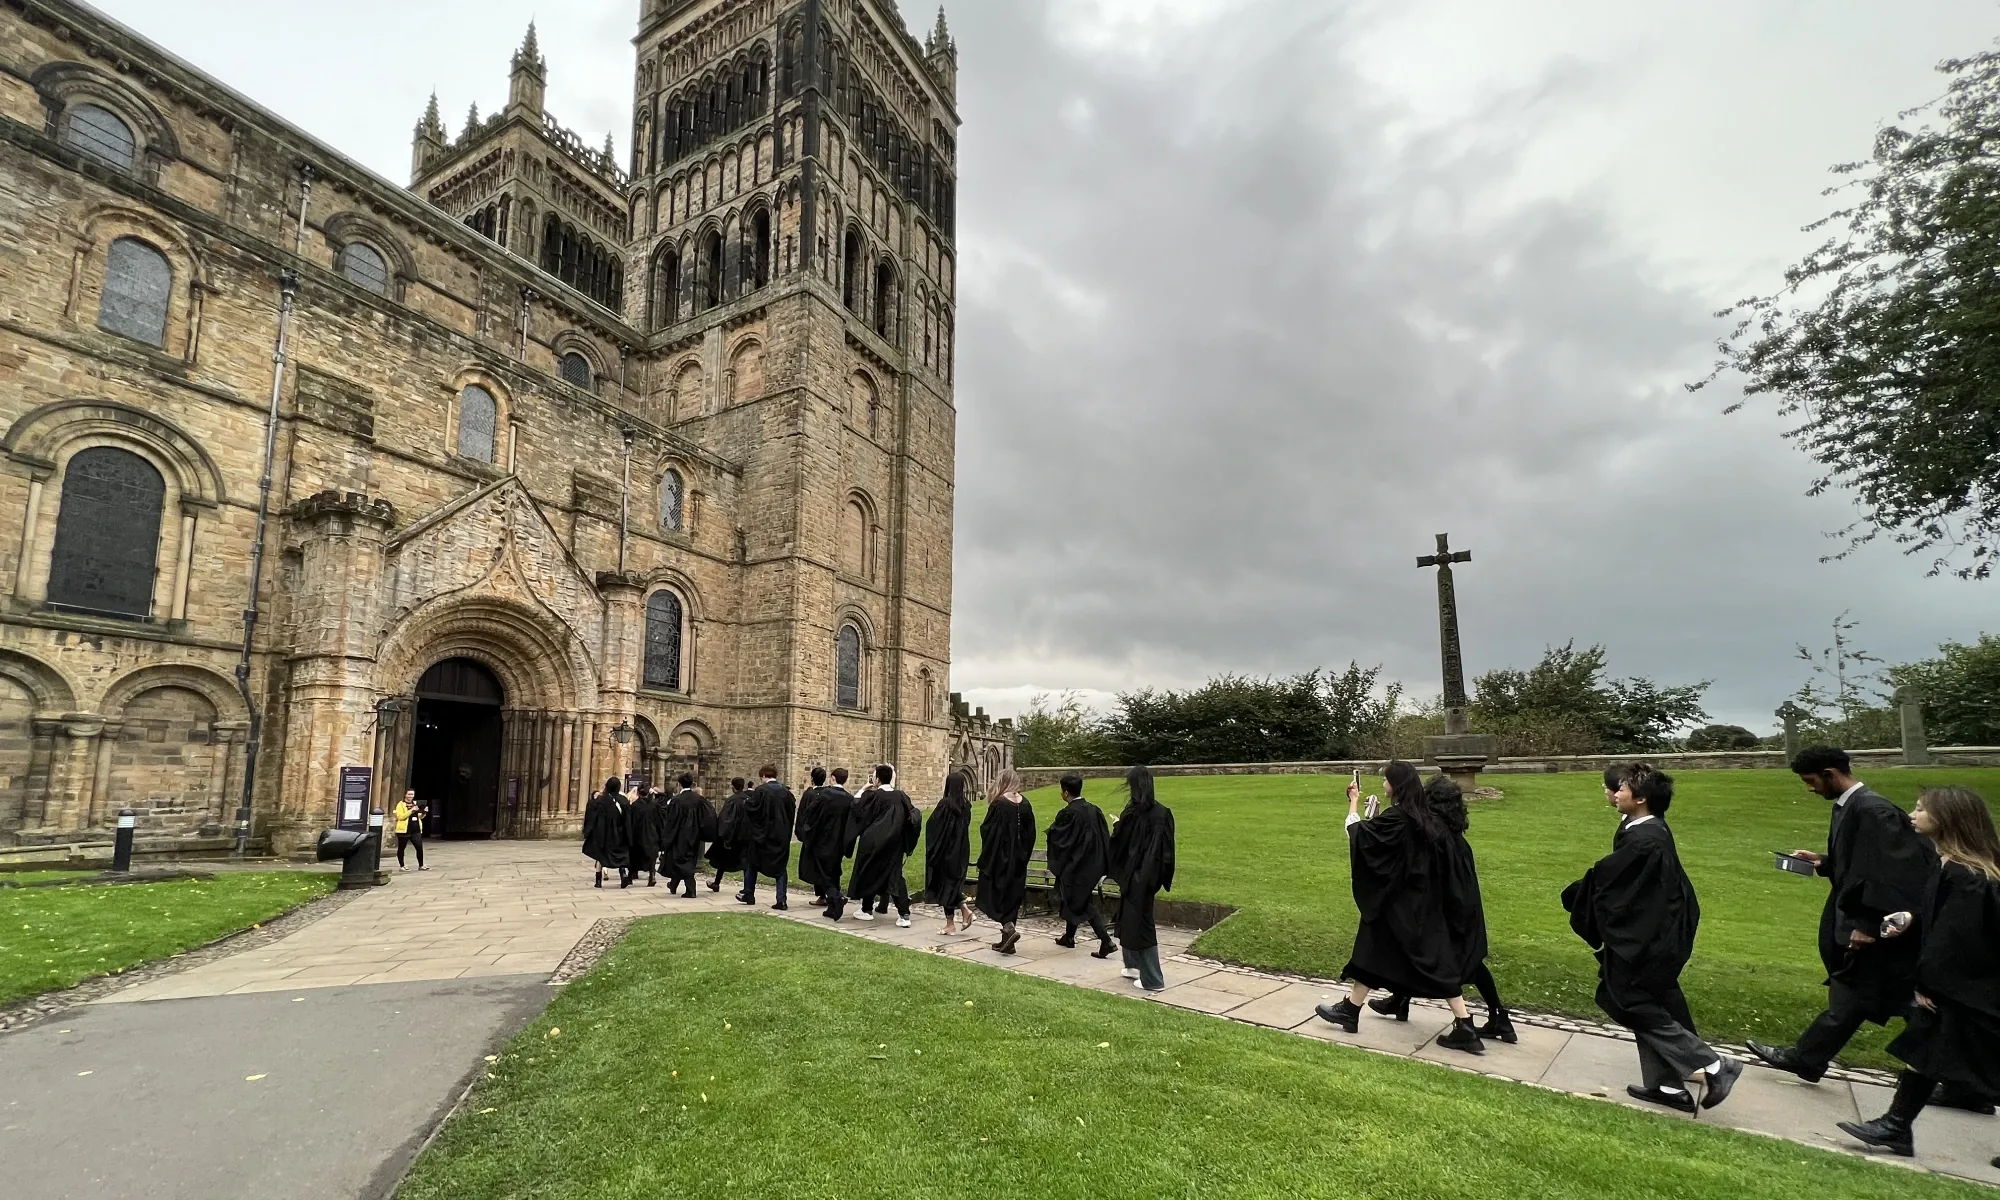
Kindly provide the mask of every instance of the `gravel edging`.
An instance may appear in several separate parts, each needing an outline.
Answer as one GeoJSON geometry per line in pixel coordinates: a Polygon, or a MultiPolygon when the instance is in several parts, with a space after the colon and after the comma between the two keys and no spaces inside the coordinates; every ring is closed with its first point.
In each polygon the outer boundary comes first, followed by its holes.
{"type": "Polygon", "coordinates": [[[337,891],[309,901],[258,925],[243,929],[181,952],[106,975],[92,977],[72,987],[31,996],[0,1007],[0,1036],[83,1004],[93,1002],[137,984],[155,981],[214,961],[275,942],[319,920],[363,895],[361,891],[337,891]]]}
{"type": "Polygon", "coordinates": [[[625,934],[634,918],[604,918],[595,921],[559,964],[548,980],[551,987],[564,985],[587,973],[625,934]]]}

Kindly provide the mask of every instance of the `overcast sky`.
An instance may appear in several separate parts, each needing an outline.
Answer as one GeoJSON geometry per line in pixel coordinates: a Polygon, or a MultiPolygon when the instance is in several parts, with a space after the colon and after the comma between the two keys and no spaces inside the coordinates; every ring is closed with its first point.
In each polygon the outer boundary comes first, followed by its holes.
{"type": "MultiPolygon", "coordinates": [[[[957,0],[949,16],[961,50],[960,423],[954,686],[998,713],[1041,691],[1194,684],[1216,672],[1287,672],[1357,660],[1436,692],[1434,582],[1413,564],[1441,530],[1476,557],[1458,576],[1468,671],[1532,663],[1550,642],[1603,642],[1616,673],[1713,682],[1714,715],[1758,728],[1804,677],[1791,649],[1851,609],[1863,646],[1895,661],[1999,626],[2000,587],[1926,577],[1927,564],[1881,548],[1822,565],[1854,509],[1842,497],[1805,498],[1812,471],[1767,408],[1723,417],[1733,391],[1683,392],[1711,363],[1716,308],[1770,284],[1812,241],[1799,227],[1826,212],[1827,166],[1865,155],[1877,125],[1941,92],[1933,64],[2000,36],[1993,0],[1690,0],[1646,5],[1557,0],[957,0]]],[[[277,6],[265,0],[97,0],[104,9],[399,183],[407,180],[410,130],[434,87],[451,128],[504,102],[508,55],[538,13],[554,115],[594,143],[628,128],[636,0],[360,0],[277,6]]],[[[920,36],[936,10],[904,5],[920,36]]]]}

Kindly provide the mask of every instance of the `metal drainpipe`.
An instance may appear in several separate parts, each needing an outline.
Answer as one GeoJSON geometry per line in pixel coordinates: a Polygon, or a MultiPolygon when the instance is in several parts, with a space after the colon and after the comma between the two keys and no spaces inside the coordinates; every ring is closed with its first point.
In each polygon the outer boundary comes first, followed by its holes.
{"type": "MultiPolygon", "coordinates": [[[[280,300],[277,337],[273,355],[273,377],[266,420],[257,524],[251,552],[249,600],[243,614],[244,637],[241,655],[234,675],[248,713],[244,774],[236,820],[235,857],[246,855],[252,818],[257,761],[261,742],[261,712],[250,685],[255,632],[260,615],[262,571],[267,536],[282,388],[299,278],[295,271],[287,267],[279,274],[280,300]]],[[[298,170],[301,190],[294,242],[294,256],[301,254],[313,177],[312,167],[301,162],[298,170]]]]}

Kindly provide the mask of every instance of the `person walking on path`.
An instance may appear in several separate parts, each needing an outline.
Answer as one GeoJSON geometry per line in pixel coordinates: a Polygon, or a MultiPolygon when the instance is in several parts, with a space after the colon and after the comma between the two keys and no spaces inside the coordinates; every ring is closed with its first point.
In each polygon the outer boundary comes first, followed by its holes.
{"type": "Polygon", "coordinates": [[[694,776],[684,772],[678,779],[680,789],[661,808],[659,819],[659,847],[671,891],[692,898],[696,895],[696,883],[704,842],[713,840],[717,834],[717,820],[715,811],[694,787],[694,776]]]}
{"type": "Polygon", "coordinates": [[[1973,1094],[2000,1095],[2000,838],[1987,805],[1977,793],[1965,788],[1940,788],[1923,792],[1911,819],[1916,830],[1935,845],[1941,865],[1921,908],[1889,914],[1875,932],[1881,940],[1892,943],[1921,938],[1914,1009],[1903,1032],[1888,1047],[1904,1064],[1888,1113],[1870,1122],[1840,1122],[1839,1128],[1865,1145],[1905,1157],[1914,1155],[1914,1123],[1939,1088],[1953,1086],[1973,1094]]]}
{"type": "Polygon", "coordinates": [[[1352,982],[1349,996],[1335,1005],[1318,1005],[1319,1016],[1347,1032],[1357,1033],[1361,1007],[1372,989],[1386,988],[1399,996],[1447,999],[1454,1022],[1436,1041],[1445,1048],[1483,1055],[1484,1045],[1472,1023],[1462,990],[1488,952],[1483,903],[1472,853],[1464,835],[1466,825],[1462,794],[1455,783],[1440,774],[1427,786],[1411,764],[1395,760],[1383,772],[1394,806],[1370,821],[1359,814],[1359,787],[1350,783],[1346,828],[1350,849],[1352,889],[1361,919],[1344,977],[1352,982]]]}
{"type": "Polygon", "coordinates": [[[628,859],[628,834],[620,799],[620,779],[613,777],[607,779],[603,791],[591,798],[586,807],[583,825],[583,853],[596,863],[595,887],[602,889],[605,869],[618,869],[622,887],[630,885],[626,874],[628,859]]]}
{"type": "Polygon", "coordinates": [[[759,771],[760,783],[746,798],[734,831],[724,831],[723,836],[732,836],[743,857],[744,889],[737,897],[740,903],[754,906],[758,875],[769,875],[776,881],[776,899],[772,909],[786,911],[792,838],[796,813],[796,799],[791,789],[778,780],[778,770],[774,764],[765,764],[759,771]]]}
{"type": "Polygon", "coordinates": [[[397,803],[392,814],[397,842],[397,859],[399,870],[407,870],[405,855],[406,847],[414,847],[419,871],[425,870],[423,836],[425,810],[418,804],[415,790],[406,790],[405,794],[397,803]]]}
{"type": "Polygon", "coordinates": [[[860,920],[872,921],[876,910],[886,914],[892,903],[897,911],[897,927],[910,928],[910,905],[903,863],[920,841],[923,825],[922,816],[906,793],[894,787],[894,767],[885,764],[875,767],[874,783],[853,806],[853,823],[857,836],[849,894],[861,900],[860,920]]]}
{"type": "Polygon", "coordinates": [[[1171,810],[1157,802],[1153,777],[1143,765],[1127,772],[1128,801],[1110,835],[1109,868],[1120,887],[1120,905],[1117,922],[1118,941],[1123,952],[1124,974],[1136,987],[1149,992],[1165,990],[1154,912],[1158,891],[1171,891],[1175,865],[1175,824],[1171,810]]]}
{"type": "Polygon", "coordinates": [[[1725,1101],[1742,1073],[1741,1063],[1723,1061],[1698,1035],[1678,979],[1692,953],[1700,916],[1696,894],[1679,860],[1675,840],[1664,818],[1673,798],[1673,779],[1647,765],[1637,764],[1606,771],[1606,792],[1621,817],[1611,852],[1562,894],[1574,931],[1594,950],[1600,968],[1596,1002],[1612,1019],[1635,1034],[1644,1084],[1626,1088],[1631,1097],[1693,1115],[1698,1103],[1685,1086],[1690,1079],[1703,1079],[1705,1086],[1700,1108],[1713,1108],[1725,1101]]]}
{"type": "Polygon", "coordinates": [[[747,797],[746,781],[740,776],[731,779],[732,793],[722,806],[718,818],[716,839],[708,845],[706,863],[715,869],[715,876],[707,885],[710,892],[718,892],[725,873],[742,870],[742,857],[739,849],[722,835],[722,830],[732,828],[739,822],[741,809],[747,797]]]}
{"type": "Polygon", "coordinates": [[[968,796],[968,778],[963,771],[952,771],[946,778],[943,796],[933,810],[926,827],[925,892],[928,898],[944,910],[946,921],[944,931],[947,935],[970,929],[974,923],[973,910],[966,904],[965,882],[970,860],[971,805],[968,796]]]}
{"type": "Polygon", "coordinates": [[[627,811],[628,858],[634,882],[642,869],[647,874],[647,887],[656,887],[660,842],[660,801],[647,782],[636,784],[635,796],[627,811]]]}
{"type": "Polygon", "coordinates": [[[1020,938],[1015,925],[1025,899],[1026,875],[1036,838],[1035,816],[1030,804],[1021,792],[1022,780],[1018,773],[1011,769],[1003,771],[997,779],[982,826],[976,901],[979,909],[1001,926],[1001,935],[992,947],[1001,954],[1012,955],[1020,938]]]}
{"type": "Polygon", "coordinates": [[[1054,889],[1067,929],[1056,945],[1074,949],[1079,926],[1087,922],[1101,944],[1092,957],[1107,958],[1116,949],[1097,907],[1096,890],[1109,869],[1110,831],[1102,811],[1084,798],[1082,776],[1073,773],[1062,776],[1059,787],[1065,802],[1046,832],[1048,866],[1054,878],[1054,889]]]}
{"type": "Polygon", "coordinates": [[[1819,952],[1827,973],[1828,1008],[1787,1048],[1750,1041],[1746,1045],[1760,1060],[1816,1083],[1863,1023],[1887,1024],[1894,1017],[1906,1015],[1914,995],[1922,934],[1886,940],[1878,936],[1882,920],[1892,912],[1918,912],[1938,873],[1938,857],[1930,842],[1917,833],[1908,814],[1852,776],[1850,756],[1835,747],[1811,747],[1801,752],[1790,766],[1809,790],[1833,803],[1826,854],[1797,850],[1792,856],[1812,864],[1831,884],[1819,927],[1819,952]]]}
{"type": "Polygon", "coordinates": [[[840,886],[845,860],[853,855],[857,830],[854,817],[855,799],[844,787],[826,785],[826,769],[815,766],[811,774],[815,786],[802,797],[797,820],[797,835],[801,845],[798,864],[800,878],[818,888],[827,919],[838,921],[843,914],[846,898],[840,886]]]}

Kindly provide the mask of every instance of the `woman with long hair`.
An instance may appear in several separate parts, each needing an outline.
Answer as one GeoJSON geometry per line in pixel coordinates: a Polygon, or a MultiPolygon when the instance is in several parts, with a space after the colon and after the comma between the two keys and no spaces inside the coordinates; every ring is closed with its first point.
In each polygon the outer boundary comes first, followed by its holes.
{"type": "Polygon", "coordinates": [[[1036,839],[1034,811],[1022,792],[1022,778],[1015,770],[1003,770],[996,782],[981,829],[981,851],[978,863],[977,903],[980,910],[1001,926],[1001,937],[992,947],[1001,954],[1013,954],[1020,937],[1014,926],[1025,899],[1026,874],[1036,839]]]}
{"type": "Polygon", "coordinates": [[[626,820],[620,804],[621,782],[617,777],[607,778],[603,791],[591,798],[586,807],[583,823],[583,853],[596,863],[594,887],[602,888],[605,870],[612,867],[619,871],[621,887],[629,886],[629,841],[626,820]]]}
{"type": "Polygon", "coordinates": [[[1395,760],[1383,772],[1394,806],[1370,821],[1359,815],[1359,787],[1350,784],[1347,822],[1353,894],[1360,912],[1360,924],[1344,977],[1353,982],[1348,998],[1335,1005],[1318,1005],[1319,1016],[1350,1033],[1357,1032],[1361,1006],[1375,988],[1391,990],[1400,998],[1421,997],[1448,1000],[1454,1025],[1437,1039],[1440,1046],[1482,1055],[1484,1047],[1463,998],[1463,989],[1487,954],[1487,939],[1480,890],[1471,849],[1465,838],[1466,821],[1461,789],[1441,774],[1427,786],[1413,765],[1395,760]]]}
{"type": "Polygon", "coordinates": [[[968,779],[963,771],[952,771],[947,776],[942,797],[933,810],[926,827],[925,889],[928,899],[942,908],[946,917],[945,934],[954,934],[972,927],[975,918],[965,899],[965,881],[970,860],[971,805],[968,796],[968,779]]]}
{"type": "Polygon", "coordinates": [[[1165,989],[1154,911],[1158,891],[1171,890],[1175,865],[1175,826],[1172,811],[1157,801],[1153,776],[1145,766],[1134,766],[1126,775],[1129,799],[1111,832],[1109,856],[1110,870],[1120,889],[1117,933],[1126,975],[1138,989],[1155,993],[1165,989]]]}
{"type": "Polygon", "coordinates": [[[1972,789],[1949,787],[1924,791],[1911,817],[1917,832],[1933,841],[1941,861],[1923,913],[1893,913],[1882,922],[1878,933],[1882,938],[1922,937],[1915,1007],[1904,1031],[1888,1047],[1904,1064],[1889,1111],[1872,1122],[1841,1122],[1838,1127],[1864,1144],[1907,1157],[1914,1155],[1913,1123],[1942,1084],[1989,1095],[2000,1094],[2000,836],[1986,802],[1972,789]]]}

